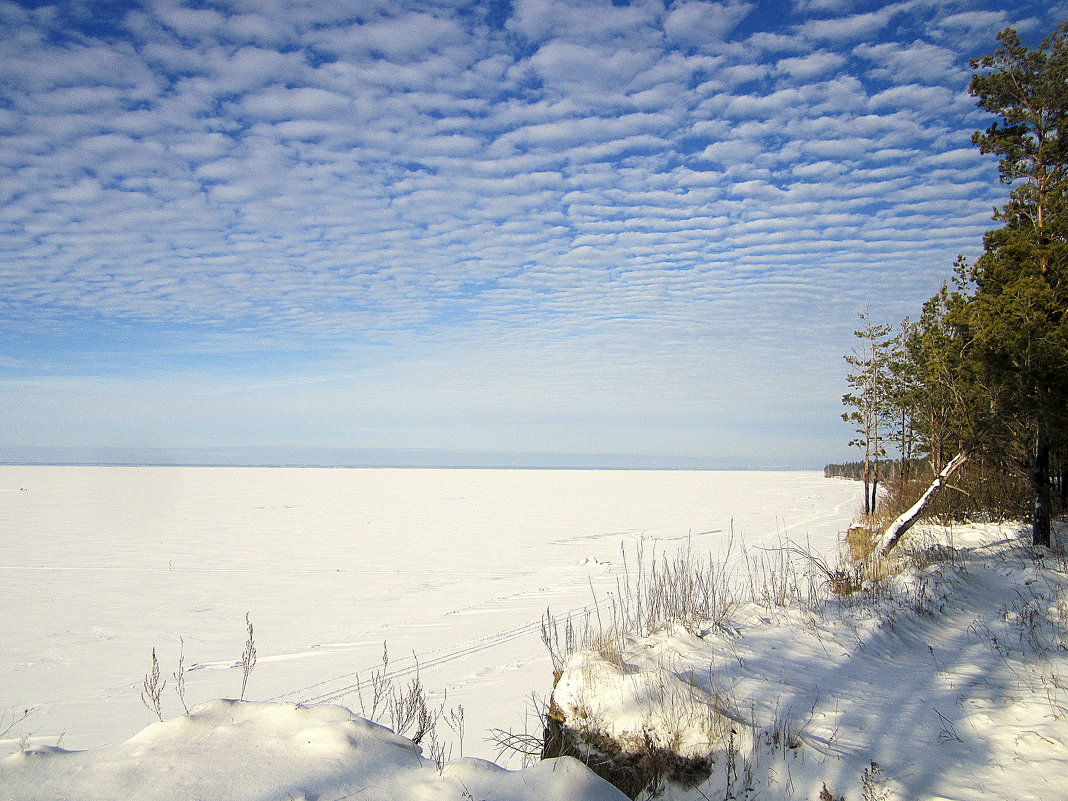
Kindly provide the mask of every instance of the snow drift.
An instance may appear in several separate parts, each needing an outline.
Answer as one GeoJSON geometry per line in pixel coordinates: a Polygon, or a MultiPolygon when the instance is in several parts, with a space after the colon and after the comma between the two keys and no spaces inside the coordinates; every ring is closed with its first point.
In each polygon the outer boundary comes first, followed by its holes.
{"type": "Polygon", "coordinates": [[[525,770],[509,771],[481,759],[462,759],[440,766],[422,756],[418,746],[384,727],[358,717],[336,705],[302,706],[291,704],[215,700],[187,715],[151,725],[123,743],[89,751],[69,751],[53,746],[35,746],[0,760],[0,787],[4,796],[22,801],[57,801],[74,798],[87,801],[141,798],[157,801],[188,801],[192,799],[228,799],[234,801],[328,801],[345,798],[372,801],[450,801],[491,798],[495,801],[618,801],[625,796],[574,759],[547,760],[525,770]]]}

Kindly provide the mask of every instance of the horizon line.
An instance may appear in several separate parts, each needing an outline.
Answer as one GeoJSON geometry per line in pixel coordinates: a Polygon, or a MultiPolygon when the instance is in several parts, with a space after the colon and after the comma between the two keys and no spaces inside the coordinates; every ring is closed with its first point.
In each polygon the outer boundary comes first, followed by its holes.
{"type": "Polygon", "coordinates": [[[132,446],[0,446],[0,466],[91,466],[317,468],[354,469],[477,469],[726,471],[730,470],[801,471],[822,470],[825,465],[814,466],[807,460],[771,460],[754,457],[724,456],[674,456],[626,453],[562,453],[421,448],[360,448],[281,446],[136,447],[132,446]]]}

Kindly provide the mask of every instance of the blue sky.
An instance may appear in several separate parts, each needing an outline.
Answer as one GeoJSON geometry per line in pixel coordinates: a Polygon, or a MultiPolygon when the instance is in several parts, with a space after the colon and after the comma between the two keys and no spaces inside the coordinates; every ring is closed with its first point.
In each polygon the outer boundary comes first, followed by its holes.
{"type": "Polygon", "coordinates": [[[966,93],[969,57],[992,51],[995,32],[1011,24],[1033,45],[1068,15],[1068,2],[935,0],[750,2],[555,0],[419,2],[241,0],[193,3],[0,3],[0,409],[0,457],[21,447],[204,448],[379,448],[744,458],[751,464],[817,465],[850,456],[840,402],[858,312],[895,323],[937,290],[959,252],[973,257],[1008,189],[998,184],[995,163],[970,145],[971,132],[990,123],[966,93]]]}

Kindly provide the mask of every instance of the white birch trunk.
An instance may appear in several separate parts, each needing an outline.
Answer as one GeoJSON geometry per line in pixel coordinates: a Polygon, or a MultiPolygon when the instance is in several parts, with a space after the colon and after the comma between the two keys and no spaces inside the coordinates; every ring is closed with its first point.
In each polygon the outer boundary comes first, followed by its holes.
{"type": "Polygon", "coordinates": [[[910,527],[915,523],[931,500],[938,495],[949,479],[968,458],[967,452],[962,451],[955,456],[943,469],[916,503],[893,522],[881,536],[876,547],[876,553],[885,558],[910,527]]]}

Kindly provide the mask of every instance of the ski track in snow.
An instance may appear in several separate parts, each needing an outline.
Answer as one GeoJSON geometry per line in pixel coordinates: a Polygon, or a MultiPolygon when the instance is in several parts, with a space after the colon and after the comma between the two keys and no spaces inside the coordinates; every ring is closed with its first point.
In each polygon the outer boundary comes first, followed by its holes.
{"type": "MultiPolygon", "coordinates": [[[[267,700],[276,701],[295,701],[302,704],[335,703],[370,688],[374,680],[371,674],[380,670],[382,678],[392,681],[408,679],[445,663],[484,652],[503,644],[541,631],[542,620],[538,619],[470,642],[444,652],[436,651],[428,652],[418,659],[413,656],[399,658],[400,664],[383,671],[380,664],[280,694],[267,700]],[[343,686],[321,691],[321,687],[343,682],[343,686]],[[304,695],[308,690],[320,690],[316,695],[304,695]]],[[[766,534],[745,546],[749,548],[759,548],[774,539],[796,531],[803,531],[816,524],[830,520],[840,520],[845,503],[837,503],[830,513],[816,515],[783,527],[779,532],[766,534]]],[[[594,612],[598,604],[592,603],[557,616],[558,624],[563,625],[594,612]]],[[[702,536],[722,533],[721,528],[708,531],[674,537],[657,537],[659,542],[690,541],[702,536]]],[[[725,564],[733,564],[745,557],[740,549],[725,560],[725,564]]],[[[581,539],[599,539],[625,536],[625,533],[603,534],[581,539]]],[[[274,659],[300,658],[300,654],[278,656],[274,659]]],[[[240,666],[226,662],[225,667],[240,666]]],[[[455,611],[448,614],[464,614],[455,611]]]]}
{"type": "MultiPolygon", "coordinates": [[[[443,664],[465,657],[482,653],[498,646],[536,633],[540,635],[541,619],[465,643],[445,651],[430,651],[417,658],[413,656],[400,657],[398,666],[391,660],[389,669],[382,671],[382,677],[392,681],[406,679],[443,664]]],[[[339,676],[281,694],[266,700],[277,701],[295,701],[302,704],[337,702],[370,687],[373,683],[372,672],[381,670],[382,666],[378,665],[350,674],[339,676]],[[334,683],[349,681],[361,675],[366,677],[340,687],[323,690],[321,688],[334,683]],[[319,690],[317,694],[305,695],[309,690],[319,690]]],[[[594,611],[595,603],[559,615],[556,619],[559,624],[580,618],[594,611]]]]}

